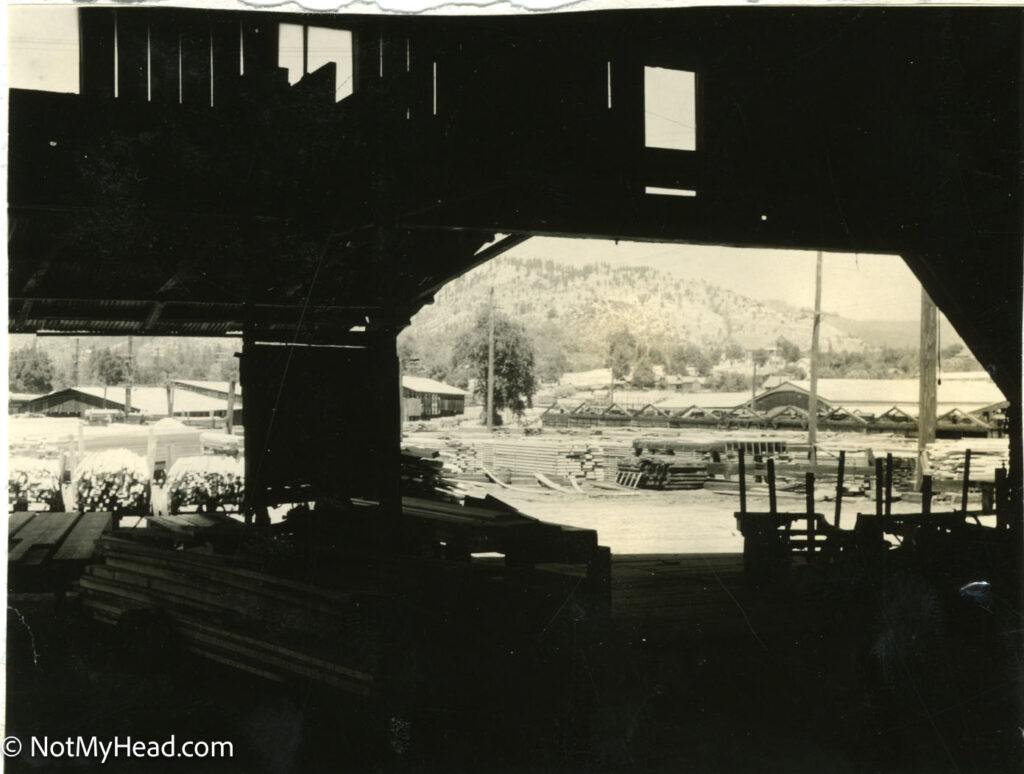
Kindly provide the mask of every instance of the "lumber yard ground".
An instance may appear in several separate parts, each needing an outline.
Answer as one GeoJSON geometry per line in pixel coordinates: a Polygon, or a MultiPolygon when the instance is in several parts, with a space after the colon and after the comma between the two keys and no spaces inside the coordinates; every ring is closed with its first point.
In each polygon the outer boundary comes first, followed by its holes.
{"type": "MultiPolygon", "coordinates": [[[[531,701],[529,696],[550,696],[549,686],[531,683],[528,670],[514,698],[496,686],[451,684],[413,711],[393,711],[317,688],[312,680],[280,685],[195,658],[156,631],[100,625],[84,613],[76,595],[20,594],[8,599],[7,735],[27,740],[32,736],[197,740],[233,742],[232,758],[89,761],[21,756],[7,760],[8,771],[203,772],[574,772],[578,771],[799,772],[1019,772],[1024,746],[1020,727],[1021,627],[1004,579],[983,607],[962,596],[944,579],[892,567],[880,578],[837,576],[801,565],[779,582],[757,588],[744,580],[738,554],[706,552],[617,556],[613,559],[612,616],[606,628],[581,628],[558,700],[531,701]],[[478,711],[450,711],[448,700],[470,690],[484,697],[478,711]]],[[[722,513],[688,513],[681,500],[713,497],[712,492],[651,493],[672,500],[677,530],[727,542],[722,513]]],[[[622,519],[631,518],[621,499],[606,498],[622,519]]]]}

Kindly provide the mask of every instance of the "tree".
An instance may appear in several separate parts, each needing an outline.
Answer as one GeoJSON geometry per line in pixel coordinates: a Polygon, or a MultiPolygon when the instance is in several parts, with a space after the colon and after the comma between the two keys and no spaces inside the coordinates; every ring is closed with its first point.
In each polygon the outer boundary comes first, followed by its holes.
{"type": "MultiPolygon", "coordinates": [[[[523,326],[503,314],[494,312],[494,403],[495,423],[500,423],[500,410],[510,409],[516,417],[522,416],[526,408],[532,405],[532,398],[537,389],[534,348],[523,326]]],[[[485,310],[478,317],[473,327],[463,333],[456,342],[453,355],[453,371],[467,368],[476,379],[475,394],[486,401],[488,362],[488,314],[485,310]]]]}
{"type": "Polygon", "coordinates": [[[731,342],[726,345],[724,352],[726,358],[733,361],[736,361],[745,359],[745,353],[741,345],[735,342],[731,342]]]}
{"type": "Polygon", "coordinates": [[[44,351],[31,347],[25,347],[11,353],[9,357],[9,388],[11,392],[43,393],[51,392],[54,375],[54,369],[49,357],[44,351]]]}
{"type": "Polygon", "coordinates": [[[625,379],[632,371],[638,352],[636,339],[625,327],[613,333],[609,338],[608,363],[611,369],[613,380],[625,379]]]}
{"type": "Polygon", "coordinates": [[[951,359],[957,356],[964,350],[964,346],[960,343],[953,343],[940,350],[941,357],[944,359],[951,359]]]}
{"type": "Polygon", "coordinates": [[[106,400],[106,388],[110,386],[125,382],[127,378],[127,369],[124,359],[107,348],[92,351],[89,360],[89,370],[100,382],[104,387],[104,400],[106,400]]]}
{"type": "Polygon", "coordinates": [[[780,336],[775,343],[779,354],[786,363],[793,363],[800,359],[801,355],[801,350],[796,344],[790,341],[783,336],[780,336]]]}
{"type": "Polygon", "coordinates": [[[769,357],[769,353],[764,349],[757,349],[752,352],[752,359],[755,365],[758,367],[765,365],[769,357]]]}
{"type": "Polygon", "coordinates": [[[656,378],[651,359],[645,356],[640,358],[633,370],[632,379],[633,386],[642,389],[646,389],[654,387],[656,383],[656,378]]]}

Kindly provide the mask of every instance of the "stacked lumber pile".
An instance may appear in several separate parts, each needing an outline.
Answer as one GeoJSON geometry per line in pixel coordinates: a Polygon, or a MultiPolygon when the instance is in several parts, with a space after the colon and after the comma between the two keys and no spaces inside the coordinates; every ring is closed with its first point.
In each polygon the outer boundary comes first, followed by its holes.
{"type": "Polygon", "coordinates": [[[681,453],[672,455],[652,454],[646,453],[636,457],[620,459],[618,466],[617,483],[625,486],[663,490],[681,490],[702,489],[708,478],[708,467],[699,454],[693,453],[681,453]]]}
{"type": "Polygon", "coordinates": [[[9,507],[13,510],[27,510],[33,505],[42,506],[42,510],[55,511],[63,510],[60,489],[60,461],[56,459],[43,459],[20,456],[11,456],[8,461],[9,485],[9,507]]]}
{"type": "Polygon", "coordinates": [[[562,438],[551,441],[538,439],[529,441],[503,441],[490,444],[490,455],[486,451],[480,455],[481,463],[492,470],[505,470],[524,475],[542,474],[560,480],[569,477],[593,480],[604,480],[604,469],[607,463],[601,446],[589,444],[567,444],[562,438]],[[490,456],[491,464],[487,464],[490,456]]]}
{"type": "Polygon", "coordinates": [[[582,478],[588,480],[603,481],[606,462],[601,446],[587,446],[570,449],[566,456],[568,470],[567,475],[576,478],[582,478]],[[575,460],[578,465],[578,469],[574,469],[572,464],[575,460]]]}
{"type": "Polygon", "coordinates": [[[168,505],[171,514],[177,514],[183,507],[196,506],[205,511],[241,505],[244,497],[245,473],[244,459],[218,454],[178,458],[170,468],[167,478],[168,505]]]}
{"type": "Polygon", "coordinates": [[[249,563],[224,556],[177,550],[107,535],[99,543],[105,562],[89,566],[80,581],[83,603],[98,620],[124,626],[164,628],[168,637],[175,637],[189,652],[276,681],[308,677],[358,695],[369,695],[374,689],[369,637],[361,647],[353,627],[344,625],[351,617],[351,597],[318,585],[305,584],[255,570],[249,563]],[[346,643],[347,664],[339,664],[328,643],[346,643]]]}
{"type": "MultiPolygon", "coordinates": [[[[339,510],[313,510],[299,505],[266,534],[255,536],[242,528],[213,542],[198,534],[194,540],[159,530],[127,530],[100,540],[102,563],[90,564],[80,582],[83,603],[96,619],[119,626],[125,634],[141,631],[149,639],[148,647],[181,647],[204,658],[279,682],[311,681],[375,700],[411,694],[442,700],[454,677],[489,690],[509,668],[507,653],[561,631],[572,635],[573,606],[564,601],[591,586],[609,599],[610,554],[598,546],[596,532],[542,523],[491,497],[458,505],[405,497],[401,553],[363,548],[381,528],[380,512],[374,504],[355,501],[339,510]],[[578,575],[531,567],[551,563],[585,563],[588,583],[582,585],[578,575]],[[470,560],[470,551],[500,551],[515,568],[470,560]],[[482,664],[489,652],[498,657],[476,681],[466,673],[482,664]],[[442,547],[453,555],[441,560],[436,551],[442,547]],[[513,604],[518,616],[507,615],[513,604]]],[[[560,640],[551,639],[557,651],[565,646],[560,640]]]]}
{"type": "Polygon", "coordinates": [[[444,474],[449,475],[478,472],[480,468],[479,456],[475,446],[457,439],[449,438],[434,438],[427,436],[415,438],[415,447],[420,450],[435,453],[436,458],[442,460],[444,474]]]}
{"type": "Polygon", "coordinates": [[[463,495],[455,483],[444,476],[445,463],[437,450],[414,447],[404,447],[402,451],[401,474],[401,490],[404,495],[439,499],[452,501],[457,500],[463,495]]]}
{"type": "Polygon", "coordinates": [[[643,487],[664,490],[680,490],[701,489],[708,478],[707,463],[701,459],[701,455],[694,453],[679,453],[672,455],[645,454],[640,457],[641,462],[646,468],[643,487]]]}
{"type": "Polygon", "coordinates": [[[971,450],[970,473],[970,481],[995,481],[995,470],[1009,466],[1009,449],[1007,439],[963,439],[956,441],[937,442],[929,445],[927,451],[933,477],[944,480],[962,480],[963,476],[966,451],[971,450]]]}
{"type": "Polygon", "coordinates": [[[84,512],[107,511],[117,514],[135,513],[140,514],[148,510],[150,473],[145,459],[125,449],[108,449],[86,454],[79,463],[73,475],[73,488],[77,501],[77,509],[84,512]]]}

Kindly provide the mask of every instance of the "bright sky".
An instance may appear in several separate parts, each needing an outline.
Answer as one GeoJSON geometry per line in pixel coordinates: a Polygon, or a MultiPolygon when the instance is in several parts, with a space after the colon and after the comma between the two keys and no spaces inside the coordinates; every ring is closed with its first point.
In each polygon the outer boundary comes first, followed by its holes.
{"type": "MultiPolygon", "coordinates": [[[[778,299],[796,307],[813,307],[814,295],[814,252],[635,243],[535,238],[515,249],[514,255],[549,258],[575,265],[598,262],[646,265],[715,284],[761,300],[778,299]]],[[[826,254],[824,265],[822,310],[855,319],[908,320],[919,317],[920,285],[900,258],[891,256],[826,254]]],[[[9,86],[64,91],[78,91],[78,66],[76,8],[66,6],[48,7],[12,5],[8,7],[9,65],[9,86]]],[[[693,116],[685,111],[689,101],[668,100],[665,107],[645,119],[650,144],[684,147],[694,144],[693,116]],[[673,103],[682,106],[678,115],[670,112],[673,103]]],[[[649,67],[646,73],[648,86],[692,93],[692,78],[678,85],[670,80],[682,74],[649,67]]],[[[339,74],[339,98],[346,95],[351,75],[350,67],[343,65],[339,74]]],[[[282,64],[295,65],[295,47],[285,45],[290,57],[282,55],[282,64]]],[[[311,51],[311,69],[325,60],[318,51],[311,51]]],[[[350,40],[329,41],[344,48],[344,55],[350,50],[350,40]]],[[[660,104],[653,96],[650,104],[660,104]]]]}

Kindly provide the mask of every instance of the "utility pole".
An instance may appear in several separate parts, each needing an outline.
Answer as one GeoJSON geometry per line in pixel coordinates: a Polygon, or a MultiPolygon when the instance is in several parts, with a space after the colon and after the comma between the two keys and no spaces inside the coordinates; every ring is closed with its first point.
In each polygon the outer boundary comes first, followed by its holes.
{"type": "Polygon", "coordinates": [[[937,417],[937,369],[938,347],[938,327],[937,308],[925,289],[922,287],[921,300],[920,343],[919,359],[918,456],[917,472],[915,477],[919,489],[924,473],[923,464],[927,445],[935,441],[937,417]]]}
{"type": "Polygon", "coordinates": [[[72,386],[78,387],[80,384],[80,339],[76,337],[72,364],[72,386]]]}
{"type": "Polygon", "coordinates": [[[822,252],[818,251],[816,259],[815,294],[815,300],[810,361],[810,388],[808,410],[808,438],[810,450],[810,464],[817,465],[816,443],[817,439],[817,413],[818,401],[817,388],[819,349],[819,338],[821,317],[822,267],[823,259],[822,252]]]}
{"type": "Polygon", "coordinates": [[[755,404],[757,381],[757,350],[751,350],[751,357],[753,368],[751,384],[751,400],[750,407],[751,411],[755,411],[755,404]]]}
{"type": "Polygon", "coordinates": [[[493,428],[494,400],[494,290],[491,286],[489,297],[489,310],[488,355],[487,388],[486,421],[487,430],[492,432],[493,428]]]}
{"type": "Polygon", "coordinates": [[[133,337],[129,336],[128,341],[126,369],[125,406],[126,421],[130,415],[132,410],[132,406],[131,402],[132,398],[133,376],[133,337]]]}

